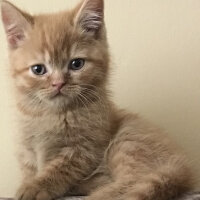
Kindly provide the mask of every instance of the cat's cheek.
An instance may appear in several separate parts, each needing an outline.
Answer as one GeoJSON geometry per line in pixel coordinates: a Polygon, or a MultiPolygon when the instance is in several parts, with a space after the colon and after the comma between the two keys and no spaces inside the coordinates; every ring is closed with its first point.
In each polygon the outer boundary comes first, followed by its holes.
{"type": "Polygon", "coordinates": [[[26,89],[30,87],[29,83],[27,81],[24,77],[20,76],[18,76],[15,80],[16,84],[15,84],[17,88],[21,90],[22,88],[26,89]]]}
{"type": "Polygon", "coordinates": [[[33,91],[38,90],[41,88],[48,88],[48,86],[47,81],[42,80],[35,78],[31,77],[28,73],[23,75],[21,75],[16,77],[15,80],[15,86],[18,91],[22,94],[27,94],[27,92],[30,93],[30,92],[33,93],[33,91]]]}
{"type": "Polygon", "coordinates": [[[49,88],[51,84],[50,83],[50,75],[48,74],[46,74],[42,76],[38,76],[34,74],[33,73],[30,69],[27,75],[27,77],[28,87],[29,87],[33,88],[38,87],[38,89],[44,88],[42,89],[47,89],[49,88]]]}
{"type": "Polygon", "coordinates": [[[31,91],[32,89],[36,87],[36,83],[34,79],[27,74],[29,73],[21,75],[20,75],[16,77],[15,78],[15,86],[18,91],[22,94],[26,94],[26,93],[31,91]]]}
{"type": "Polygon", "coordinates": [[[80,72],[71,72],[70,77],[71,75],[71,82],[74,84],[80,84],[81,83],[80,80],[80,72]]]}

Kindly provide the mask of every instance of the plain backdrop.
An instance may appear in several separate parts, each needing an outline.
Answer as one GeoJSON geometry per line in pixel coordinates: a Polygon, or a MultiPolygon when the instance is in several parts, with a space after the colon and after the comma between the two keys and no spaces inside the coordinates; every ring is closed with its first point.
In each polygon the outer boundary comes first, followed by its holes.
{"type": "MultiPolygon", "coordinates": [[[[191,164],[196,175],[200,179],[200,89],[200,0],[105,0],[105,12],[109,43],[113,60],[112,63],[111,88],[113,92],[113,98],[119,106],[140,114],[166,130],[171,137],[182,147],[191,160],[191,164]]],[[[12,197],[20,181],[19,167],[14,154],[15,148],[15,142],[14,137],[17,133],[14,103],[8,73],[7,48],[5,34],[4,35],[2,24],[0,24],[0,197],[12,197]]],[[[63,9],[72,7],[78,0],[15,0],[11,2],[33,13],[58,11],[63,9]]]]}

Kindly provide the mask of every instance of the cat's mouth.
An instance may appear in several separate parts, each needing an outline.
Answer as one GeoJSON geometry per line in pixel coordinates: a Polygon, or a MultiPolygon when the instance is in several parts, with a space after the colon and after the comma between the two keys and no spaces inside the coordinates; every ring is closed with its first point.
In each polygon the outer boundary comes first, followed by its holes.
{"type": "Polygon", "coordinates": [[[53,94],[51,96],[52,100],[53,98],[64,97],[64,94],[60,91],[55,91],[57,92],[53,92],[53,94]]]}
{"type": "Polygon", "coordinates": [[[71,95],[70,91],[65,92],[67,91],[60,89],[62,90],[56,90],[51,93],[50,98],[50,99],[65,98],[71,95]]]}
{"type": "Polygon", "coordinates": [[[59,90],[53,90],[50,94],[48,98],[51,100],[58,99],[74,98],[74,95],[77,96],[75,95],[79,93],[79,89],[78,88],[74,89],[68,88],[64,87],[66,88],[63,88],[59,90]]]}
{"type": "Polygon", "coordinates": [[[65,96],[63,92],[60,90],[55,90],[50,94],[49,98],[50,96],[50,99],[56,99],[54,98],[64,97],[65,96]]]}

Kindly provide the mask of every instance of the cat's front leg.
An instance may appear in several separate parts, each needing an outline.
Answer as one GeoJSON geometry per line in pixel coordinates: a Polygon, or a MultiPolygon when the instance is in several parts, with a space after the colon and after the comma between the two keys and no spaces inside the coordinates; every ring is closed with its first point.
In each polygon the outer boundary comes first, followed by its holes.
{"type": "Polygon", "coordinates": [[[18,200],[47,200],[51,200],[52,198],[49,192],[39,185],[38,185],[36,181],[31,181],[33,182],[27,182],[22,184],[20,188],[18,190],[16,194],[16,195],[15,199],[18,200]]]}
{"type": "Polygon", "coordinates": [[[29,197],[33,196],[37,193],[39,188],[37,190],[37,184],[33,182],[37,173],[36,155],[35,154],[31,149],[27,149],[24,145],[22,149],[21,147],[21,152],[19,149],[17,155],[22,173],[22,183],[18,190],[17,191],[15,199],[20,199],[27,198],[28,200],[28,197],[26,197],[26,191],[30,191],[28,193],[29,197]]]}
{"type": "Polygon", "coordinates": [[[92,172],[93,168],[95,167],[93,163],[94,156],[92,152],[88,152],[88,149],[84,151],[84,148],[73,150],[68,148],[64,148],[60,154],[56,155],[55,159],[49,161],[38,175],[31,181],[26,184],[23,184],[18,191],[16,196],[16,200],[50,200],[64,196],[70,189],[72,185],[73,186],[79,181],[92,172]]]}
{"type": "Polygon", "coordinates": [[[22,146],[24,147],[20,149],[22,150],[18,150],[17,155],[18,160],[20,165],[20,167],[22,174],[22,182],[24,183],[28,182],[35,177],[37,173],[37,169],[36,156],[33,150],[30,147],[29,149],[24,146],[22,146]]]}

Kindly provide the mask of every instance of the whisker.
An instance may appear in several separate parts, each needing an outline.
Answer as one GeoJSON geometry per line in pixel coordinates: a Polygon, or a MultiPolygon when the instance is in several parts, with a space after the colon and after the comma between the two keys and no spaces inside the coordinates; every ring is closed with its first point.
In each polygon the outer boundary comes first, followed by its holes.
{"type": "Polygon", "coordinates": [[[87,111],[88,118],[91,119],[91,115],[89,109],[87,105],[87,100],[83,95],[79,93],[78,96],[81,101],[86,109],[87,111]],[[86,103],[83,101],[86,100],[86,103]],[[81,98],[82,98],[82,99],[81,100],[81,98]]]}

